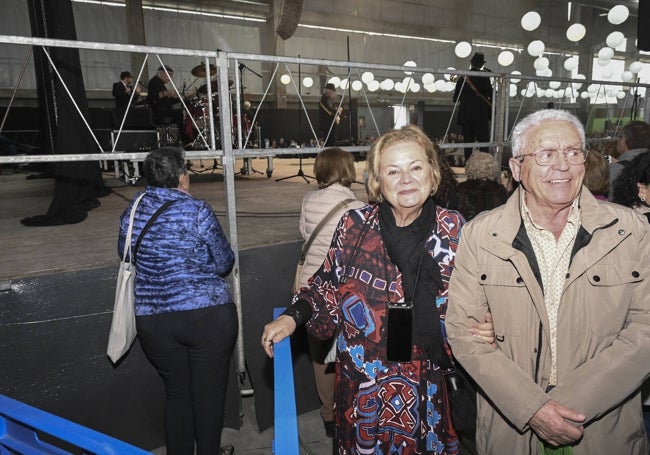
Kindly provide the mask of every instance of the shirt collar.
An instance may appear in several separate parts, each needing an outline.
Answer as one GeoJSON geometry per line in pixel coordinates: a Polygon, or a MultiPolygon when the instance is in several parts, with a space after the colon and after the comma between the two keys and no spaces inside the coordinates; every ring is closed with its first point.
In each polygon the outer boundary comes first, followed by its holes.
{"type": "MultiPolygon", "coordinates": [[[[529,209],[526,203],[526,196],[527,192],[523,188],[520,192],[519,204],[520,206],[520,212],[523,220],[528,224],[539,230],[546,229],[539,225],[534,221],[529,209]]],[[[572,203],[570,211],[567,222],[575,225],[579,225],[581,216],[580,206],[579,202],[580,196],[578,195],[572,203]]]]}

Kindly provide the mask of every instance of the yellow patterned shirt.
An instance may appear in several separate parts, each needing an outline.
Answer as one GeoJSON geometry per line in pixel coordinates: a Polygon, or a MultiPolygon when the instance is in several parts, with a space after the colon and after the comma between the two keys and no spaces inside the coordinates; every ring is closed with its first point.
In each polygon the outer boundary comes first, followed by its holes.
{"type": "Polygon", "coordinates": [[[526,191],[521,191],[520,206],[525,228],[528,236],[531,241],[541,275],[544,291],[544,297],[548,320],[550,325],[551,349],[552,361],[549,385],[557,385],[557,319],[560,300],[563,291],[570,262],[570,256],[580,224],[580,210],[577,197],[573,203],[565,226],[558,240],[551,231],[534,222],[525,200],[526,191]]]}

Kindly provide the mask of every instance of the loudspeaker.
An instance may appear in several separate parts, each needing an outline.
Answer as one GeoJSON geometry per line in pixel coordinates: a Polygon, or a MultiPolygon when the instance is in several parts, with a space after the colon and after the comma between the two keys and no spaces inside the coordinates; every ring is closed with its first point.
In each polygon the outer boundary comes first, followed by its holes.
{"type": "Polygon", "coordinates": [[[116,140],[118,141],[114,151],[119,152],[146,152],[155,149],[159,140],[159,135],[157,130],[122,130],[118,140],[117,136],[118,131],[111,131],[111,144],[114,145],[116,140]]]}
{"type": "Polygon", "coordinates": [[[650,51],[650,27],[647,26],[650,24],[650,0],[639,0],[638,6],[637,41],[637,46],[638,50],[646,51],[650,51]]]}
{"type": "Polygon", "coordinates": [[[296,29],[301,15],[303,4],[303,0],[284,0],[282,6],[279,22],[275,32],[284,40],[288,39],[293,35],[296,29]]]}

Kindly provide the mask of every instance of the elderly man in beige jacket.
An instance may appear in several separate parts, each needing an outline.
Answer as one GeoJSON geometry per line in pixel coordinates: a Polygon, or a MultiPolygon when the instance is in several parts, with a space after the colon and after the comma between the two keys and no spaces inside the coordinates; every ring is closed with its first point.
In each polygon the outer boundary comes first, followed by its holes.
{"type": "Polygon", "coordinates": [[[565,111],[543,110],[524,118],[513,130],[510,168],[520,186],[505,205],[481,215],[464,227],[450,284],[446,327],[454,355],[483,389],[478,401],[477,446],[479,454],[510,455],[559,453],[581,455],[607,454],[646,455],[650,449],[643,425],[639,387],[650,371],[650,229],[648,223],[629,209],[595,199],[583,184],[585,152],[584,130],[577,118],[565,111]],[[487,307],[492,314],[498,348],[476,342],[467,332],[473,322],[482,319],[487,307]]]}

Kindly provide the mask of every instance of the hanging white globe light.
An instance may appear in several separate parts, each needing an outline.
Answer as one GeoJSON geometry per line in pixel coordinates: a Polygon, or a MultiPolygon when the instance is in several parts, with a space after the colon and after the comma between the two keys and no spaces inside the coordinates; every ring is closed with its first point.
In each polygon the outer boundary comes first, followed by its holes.
{"type": "Polygon", "coordinates": [[[569,86],[567,86],[564,90],[564,96],[568,98],[572,98],[576,95],[572,88],[569,86]]]}
{"type": "Polygon", "coordinates": [[[372,72],[366,71],[361,76],[361,81],[366,84],[368,84],[372,81],[374,80],[374,75],[372,72]]]}
{"type": "Polygon", "coordinates": [[[558,81],[553,81],[549,82],[549,87],[553,89],[558,89],[561,85],[562,84],[558,81]]]}
{"type": "Polygon", "coordinates": [[[621,76],[622,81],[625,82],[630,82],[634,79],[634,75],[632,72],[628,71],[624,71],[621,76]]]}
{"type": "Polygon", "coordinates": [[[570,41],[575,42],[579,41],[584,38],[586,33],[586,29],[583,24],[575,23],[568,27],[566,32],[566,36],[570,41]]]}
{"type": "Polygon", "coordinates": [[[393,89],[395,85],[394,81],[391,79],[385,79],[380,83],[380,87],[382,90],[389,91],[393,90],[393,89]]]}
{"type": "Polygon", "coordinates": [[[606,61],[611,60],[614,55],[614,50],[610,47],[602,47],[598,52],[598,59],[601,60],[606,61]]]}
{"type": "MultiPolygon", "coordinates": [[[[411,60],[404,62],[403,66],[410,67],[417,67],[417,64],[413,61],[409,61],[411,60]]],[[[404,71],[405,74],[410,75],[413,73],[410,71],[404,71]]],[[[471,53],[471,50],[470,51],[471,53]]]]}
{"type": "Polygon", "coordinates": [[[598,58],[597,60],[597,64],[600,66],[604,67],[608,66],[611,62],[611,59],[607,59],[605,60],[598,58]]]}
{"type": "Polygon", "coordinates": [[[554,90],[549,88],[550,89],[546,89],[544,93],[544,96],[548,98],[553,98],[555,94],[555,92],[554,90]]]}
{"type": "Polygon", "coordinates": [[[615,49],[623,43],[625,39],[625,37],[622,33],[618,31],[614,31],[609,34],[606,39],[606,44],[613,49],[615,49]]]}
{"type": "Polygon", "coordinates": [[[348,88],[349,84],[349,83],[348,79],[342,79],[339,84],[339,86],[342,90],[346,90],[348,88]]]}
{"type": "Polygon", "coordinates": [[[352,82],[351,87],[353,91],[357,92],[361,90],[363,86],[363,84],[360,80],[356,80],[352,82]]]}
{"type": "Polygon", "coordinates": [[[471,53],[472,51],[472,47],[470,43],[465,41],[460,41],[462,42],[457,43],[455,47],[455,52],[456,56],[460,58],[464,58],[468,57],[471,53]]]}
{"type": "Polygon", "coordinates": [[[287,74],[283,74],[280,78],[281,83],[285,85],[288,85],[291,81],[291,77],[287,74]]]}
{"type": "Polygon", "coordinates": [[[430,93],[432,93],[436,92],[436,90],[435,83],[431,83],[424,86],[425,90],[430,93]]]}
{"type": "Polygon", "coordinates": [[[576,56],[572,56],[568,58],[567,58],[564,63],[564,68],[568,71],[572,71],[578,67],[579,61],[578,57],[576,56]]]}
{"type": "Polygon", "coordinates": [[[370,92],[374,92],[380,89],[380,85],[379,81],[373,80],[368,85],[368,89],[370,92]]]}
{"type": "Polygon", "coordinates": [[[589,97],[589,93],[586,91],[584,91],[580,93],[580,98],[585,99],[589,97]]]}
{"type": "Polygon", "coordinates": [[[444,79],[439,79],[434,82],[434,85],[437,91],[445,91],[446,85],[446,83],[444,79]]]}
{"type": "Polygon", "coordinates": [[[445,91],[450,92],[454,91],[455,87],[455,83],[450,81],[446,82],[445,83],[445,91]]]}
{"type": "Polygon", "coordinates": [[[554,93],[553,97],[557,99],[564,97],[564,90],[555,90],[554,93]]]}
{"type": "Polygon", "coordinates": [[[544,43],[540,40],[535,40],[530,42],[527,48],[527,50],[530,56],[535,57],[539,57],[543,52],[545,47],[544,43]]]}
{"type": "Polygon", "coordinates": [[[611,24],[617,25],[623,23],[628,18],[629,14],[629,9],[624,5],[616,5],[610,9],[607,16],[608,20],[611,24]]]}
{"type": "Polygon", "coordinates": [[[544,70],[544,69],[548,68],[549,64],[549,62],[548,58],[544,57],[538,57],[533,63],[534,68],[538,71],[544,70]]]}
{"type": "Polygon", "coordinates": [[[631,63],[629,67],[629,71],[635,74],[637,74],[642,71],[643,67],[644,66],[642,62],[638,61],[634,61],[636,62],[631,63]]]}
{"type": "Polygon", "coordinates": [[[509,92],[511,97],[512,97],[516,96],[518,89],[517,85],[512,83],[510,84],[509,85],[509,92]]]}
{"type": "Polygon", "coordinates": [[[546,68],[540,72],[540,76],[544,77],[548,77],[550,78],[553,74],[552,70],[550,68],[546,68]]]}
{"type": "Polygon", "coordinates": [[[538,12],[533,11],[529,11],[522,16],[521,21],[521,25],[524,30],[528,31],[532,31],[538,28],[541,23],[541,17],[538,12]]]}
{"type": "Polygon", "coordinates": [[[626,96],[626,92],[621,90],[617,93],[616,97],[619,99],[624,99],[626,96]]]}
{"type": "Polygon", "coordinates": [[[314,82],[312,78],[308,76],[306,77],[304,77],[302,82],[304,87],[309,88],[311,88],[312,87],[314,82]]]}
{"type": "Polygon", "coordinates": [[[587,92],[591,93],[590,94],[598,92],[600,87],[598,85],[594,84],[590,84],[587,88],[587,92]]]}
{"type": "Polygon", "coordinates": [[[327,82],[332,84],[336,87],[339,87],[341,80],[338,76],[332,76],[327,82]]]}
{"type": "Polygon", "coordinates": [[[423,85],[425,85],[425,86],[433,84],[433,83],[435,79],[434,75],[431,73],[424,73],[422,76],[421,80],[423,85]]]}
{"type": "Polygon", "coordinates": [[[501,52],[497,58],[498,63],[502,66],[506,67],[512,64],[514,60],[514,55],[511,51],[505,50],[501,52]]]}
{"type": "Polygon", "coordinates": [[[420,91],[421,87],[419,83],[415,82],[413,82],[410,88],[411,92],[416,93],[420,91]]]}
{"type": "MultiPolygon", "coordinates": [[[[516,84],[520,82],[521,79],[517,78],[513,78],[512,77],[511,82],[516,84]]],[[[511,74],[514,75],[520,76],[521,74],[521,72],[516,70],[514,71],[512,71],[511,74]]]]}

